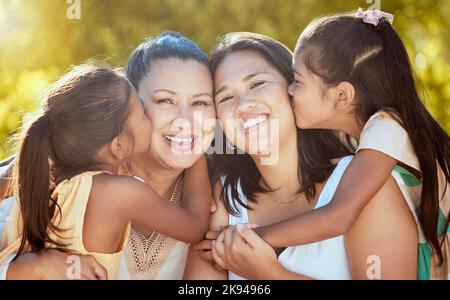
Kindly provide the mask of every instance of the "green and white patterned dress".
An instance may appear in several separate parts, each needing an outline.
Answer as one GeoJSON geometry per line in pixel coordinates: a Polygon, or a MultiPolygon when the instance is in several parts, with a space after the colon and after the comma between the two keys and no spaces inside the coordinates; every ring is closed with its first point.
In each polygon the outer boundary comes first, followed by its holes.
{"type": "MultiPolygon", "coordinates": [[[[419,237],[418,254],[418,279],[450,279],[450,227],[445,228],[448,214],[450,210],[450,185],[445,191],[446,181],[442,170],[438,164],[439,194],[441,198],[438,225],[438,233],[441,238],[447,235],[445,242],[442,246],[442,252],[444,260],[442,265],[438,266],[437,256],[432,251],[424,236],[422,228],[419,222],[422,185],[422,180],[418,178],[405,168],[397,164],[392,174],[415,219],[417,225],[419,237]]],[[[368,121],[363,129],[357,151],[363,149],[370,149],[379,151],[394,158],[409,169],[413,169],[420,172],[420,165],[406,130],[394,119],[386,112],[380,111],[373,115],[368,121]]]]}

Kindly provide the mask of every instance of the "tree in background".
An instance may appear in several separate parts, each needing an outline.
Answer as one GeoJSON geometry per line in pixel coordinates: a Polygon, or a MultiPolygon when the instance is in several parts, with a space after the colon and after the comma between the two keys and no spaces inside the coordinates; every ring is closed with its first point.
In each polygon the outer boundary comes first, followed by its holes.
{"type": "MultiPolygon", "coordinates": [[[[38,108],[39,97],[48,85],[67,70],[70,66],[84,62],[89,59],[105,60],[117,66],[123,66],[132,49],[148,36],[153,36],[165,30],[175,30],[196,41],[203,48],[209,52],[218,36],[233,31],[250,31],[265,34],[279,40],[292,48],[303,28],[316,17],[337,12],[353,11],[360,7],[367,8],[377,0],[337,0],[333,1],[319,0],[131,0],[127,1],[113,0],[103,1],[99,0],[41,0],[37,1],[17,0],[0,0],[0,159],[10,154],[12,149],[6,143],[9,137],[17,131],[25,114],[38,108]],[[67,9],[79,1],[81,10],[80,19],[69,18],[67,9]]],[[[381,0],[381,9],[395,15],[394,26],[405,42],[416,70],[426,91],[423,98],[428,108],[446,130],[450,133],[450,51],[446,42],[450,40],[450,1],[444,0],[415,1],[411,0],[381,0]]]]}

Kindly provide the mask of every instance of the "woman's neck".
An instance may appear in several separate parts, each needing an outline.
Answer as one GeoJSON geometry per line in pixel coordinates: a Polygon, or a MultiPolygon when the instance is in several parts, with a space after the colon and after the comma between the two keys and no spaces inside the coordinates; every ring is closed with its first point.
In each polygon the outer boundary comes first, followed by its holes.
{"type": "Polygon", "coordinates": [[[264,181],[268,188],[275,191],[271,193],[273,196],[278,198],[283,197],[289,197],[295,195],[299,188],[300,184],[298,175],[299,167],[298,160],[299,162],[297,140],[297,136],[291,140],[283,145],[280,144],[278,159],[274,164],[260,164],[261,158],[256,156],[252,157],[256,164],[258,169],[260,172],[264,181]]]}
{"type": "Polygon", "coordinates": [[[158,193],[162,197],[165,199],[169,199],[170,198],[176,183],[177,179],[184,170],[169,169],[165,168],[156,164],[152,164],[152,160],[150,159],[148,155],[143,155],[135,157],[131,160],[130,166],[132,175],[140,178],[158,193]]]}

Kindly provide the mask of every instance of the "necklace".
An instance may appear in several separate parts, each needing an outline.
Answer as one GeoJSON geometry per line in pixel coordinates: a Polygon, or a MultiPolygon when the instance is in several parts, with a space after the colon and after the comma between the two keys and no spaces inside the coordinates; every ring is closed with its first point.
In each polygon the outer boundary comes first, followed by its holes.
{"type": "Polygon", "coordinates": [[[299,195],[298,195],[293,199],[288,201],[284,201],[276,200],[276,198],[275,198],[270,195],[268,195],[271,200],[279,204],[285,205],[290,204],[302,198],[303,194],[299,195]]]}
{"type": "MultiPolygon", "coordinates": [[[[177,241],[158,232],[153,232],[148,239],[142,234],[132,228],[130,234],[129,241],[125,253],[127,266],[132,280],[145,280],[154,279],[166,261],[170,253],[176,245],[177,241]]],[[[169,201],[175,205],[179,206],[182,202],[182,197],[184,182],[184,174],[181,174],[177,180],[173,193],[169,201]]]]}

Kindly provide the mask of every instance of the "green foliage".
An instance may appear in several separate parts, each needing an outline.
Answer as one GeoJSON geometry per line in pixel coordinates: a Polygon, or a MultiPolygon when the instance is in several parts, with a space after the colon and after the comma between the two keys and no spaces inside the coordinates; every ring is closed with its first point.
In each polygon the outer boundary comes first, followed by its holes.
{"type": "MultiPolygon", "coordinates": [[[[107,0],[81,0],[81,20],[68,20],[66,13],[69,4],[64,0],[0,0],[0,159],[11,153],[11,148],[6,145],[7,138],[17,131],[25,113],[35,110],[39,106],[38,101],[48,84],[62,74],[72,65],[81,63],[89,59],[107,60],[115,65],[123,66],[132,49],[146,37],[156,35],[163,30],[175,30],[191,38],[208,51],[212,48],[217,37],[230,31],[252,31],[268,35],[279,40],[292,48],[303,28],[314,18],[331,13],[356,10],[359,6],[368,8],[367,0],[220,0],[107,0]]],[[[395,15],[395,26],[407,45],[412,60],[426,92],[424,100],[428,108],[444,128],[450,133],[450,51],[446,42],[450,40],[450,2],[446,0],[381,0],[382,9],[395,15]]]]}

